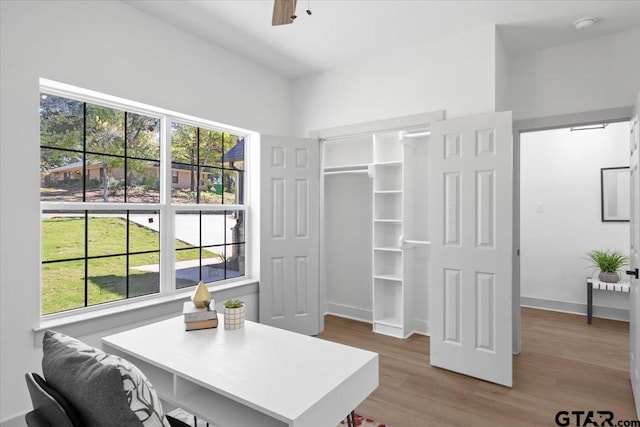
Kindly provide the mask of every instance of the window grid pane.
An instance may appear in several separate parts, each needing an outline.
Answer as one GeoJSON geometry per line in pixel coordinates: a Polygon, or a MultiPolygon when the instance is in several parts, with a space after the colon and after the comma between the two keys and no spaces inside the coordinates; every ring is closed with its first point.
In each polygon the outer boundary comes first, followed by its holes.
{"type": "Polygon", "coordinates": [[[113,155],[125,156],[124,131],[124,111],[113,109],[108,107],[85,103],[85,149],[92,152],[113,155]]]}
{"type": "Polygon", "coordinates": [[[159,211],[84,211],[42,211],[42,280],[43,284],[42,313],[47,314],[158,292],[160,264],[159,211]]]}
{"type": "Polygon", "coordinates": [[[124,299],[128,297],[127,263],[127,256],[110,256],[102,258],[87,259],[87,306],[124,299]]]}
{"type": "Polygon", "coordinates": [[[175,225],[176,241],[181,243],[176,245],[176,288],[182,288],[196,285],[200,281],[207,283],[233,278],[244,275],[245,246],[244,211],[197,211],[193,212],[181,211],[176,212],[175,219],[175,225]]]}
{"type": "Polygon", "coordinates": [[[42,93],[40,97],[40,139],[43,146],[61,149],[83,151],[83,136],[82,129],[84,118],[84,103],[77,101],[57,96],[42,93]]]}
{"type": "Polygon", "coordinates": [[[160,252],[152,252],[147,254],[137,255],[129,255],[128,274],[129,281],[128,290],[128,297],[133,297],[151,294],[159,292],[160,274],[160,252]]]}
{"type": "MultiPolygon", "coordinates": [[[[167,116],[153,117],[92,103],[41,93],[40,111],[41,181],[41,202],[63,202],[64,210],[42,210],[42,314],[50,314],[160,292],[160,218],[157,209],[86,209],[85,203],[160,203],[161,184],[160,180],[161,122],[167,116]],[[79,210],[68,210],[74,203],[79,210]]],[[[166,182],[172,187],[168,206],[195,203],[210,206],[244,203],[244,139],[225,132],[169,121],[171,133],[171,154],[171,173],[166,182]]],[[[175,216],[176,289],[195,285],[201,280],[208,283],[244,275],[244,211],[219,211],[206,209],[196,212],[177,212],[175,216]]]]}
{"type": "Polygon", "coordinates": [[[244,204],[243,196],[237,196],[244,193],[243,173],[237,173],[244,170],[244,138],[219,131],[192,126],[176,122],[171,122],[171,133],[172,173],[179,177],[172,179],[172,203],[225,204],[244,204]]]}
{"type": "Polygon", "coordinates": [[[47,314],[85,307],[85,260],[79,261],[69,261],[50,263],[42,265],[42,305],[41,309],[43,314],[47,314]]]}
{"type": "Polygon", "coordinates": [[[160,119],[103,106],[63,98],[42,93],[40,106],[41,138],[41,201],[79,202],[158,202],[160,191],[159,173],[160,145],[160,119]]]}

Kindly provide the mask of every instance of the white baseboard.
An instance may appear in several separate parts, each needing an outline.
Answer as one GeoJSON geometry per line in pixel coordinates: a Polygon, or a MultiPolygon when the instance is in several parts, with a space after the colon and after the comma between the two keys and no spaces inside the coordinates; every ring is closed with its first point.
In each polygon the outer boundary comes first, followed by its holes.
{"type": "MultiPolygon", "coordinates": [[[[587,306],[586,304],[544,299],[531,297],[523,297],[520,299],[522,307],[525,307],[582,315],[586,316],[587,310],[587,306]]],[[[598,306],[594,305],[593,308],[593,316],[595,317],[629,322],[630,316],[629,310],[609,307],[598,306]]]]}
{"type": "Polygon", "coordinates": [[[425,320],[418,319],[414,319],[414,329],[413,333],[428,336],[430,336],[430,328],[429,321],[425,320]]]}
{"type": "Polygon", "coordinates": [[[27,414],[23,414],[10,418],[8,418],[0,422],[0,427],[24,427],[26,426],[25,415],[27,414]]]}
{"type": "MultiPolygon", "coordinates": [[[[373,324],[373,319],[372,310],[331,302],[326,302],[326,314],[332,315],[353,320],[361,321],[366,323],[373,324]]],[[[428,336],[430,335],[429,325],[429,321],[420,319],[413,319],[413,330],[410,335],[414,333],[417,334],[428,336]]]]}
{"type": "Polygon", "coordinates": [[[326,302],[326,310],[325,314],[329,314],[354,320],[356,320],[368,323],[372,323],[373,317],[372,310],[331,302],[326,302]]]}
{"type": "MultiPolygon", "coordinates": [[[[524,307],[582,315],[586,316],[587,308],[586,304],[565,302],[561,301],[529,297],[521,297],[521,306],[524,307]]],[[[371,310],[327,301],[325,314],[328,314],[372,324],[373,315],[371,310]]],[[[609,307],[597,306],[593,306],[593,316],[595,317],[628,322],[630,317],[629,310],[609,307]]],[[[429,321],[420,319],[414,319],[413,324],[413,333],[430,336],[430,325],[429,321]]]]}

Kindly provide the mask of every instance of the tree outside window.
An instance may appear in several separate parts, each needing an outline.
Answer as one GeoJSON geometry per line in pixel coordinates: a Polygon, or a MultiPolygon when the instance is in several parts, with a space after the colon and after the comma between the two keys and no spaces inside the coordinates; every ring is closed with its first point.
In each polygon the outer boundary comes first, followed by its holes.
{"type": "Polygon", "coordinates": [[[171,268],[175,271],[176,281],[169,287],[171,291],[194,285],[200,280],[212,282],[243,276],[245,247],[244,212],[244,169],[237,166],[244,163],[244,139],[228,132],[180,123],[168,115],[103,105],[99,100],[88,102],[43,91],[40,102],[42,269],[42,311],[44,315],[161,292],[160,277],[172,277],[171,268]],[[161,181],[163,162],[160,155],[163,144],[171,144],[171,173],[166,185],[161,181]],[[159,239],[168,220],[174,222],[174,238],[167,241],[159,239]],[[175,266],[161,264],[161,254],[168,250],[175,254],[175,266]],[[225,161],[225,154],[233,149],[241,156],[242,163],[225,161]],[[170,126],[171,140],[163,141],[162,122],[170,126]],[[160,221],[163,208],[173,219],[160,221]],[[163,190],[169,195],[165,204],[160,203],[163,190]]]}

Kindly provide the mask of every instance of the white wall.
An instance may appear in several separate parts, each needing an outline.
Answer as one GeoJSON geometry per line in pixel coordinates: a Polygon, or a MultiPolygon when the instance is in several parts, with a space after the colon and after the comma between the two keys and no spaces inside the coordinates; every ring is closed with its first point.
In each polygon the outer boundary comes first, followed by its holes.
{"type": "Polygon", "coordinates": [[[421,42],[387,55],[359,60],[341,67],[295,80],[293,84],[292,114],[295,135],[307,136],[310,130],[314,130],[440,110],[446,110],[447,117],[492,112],[495,108],[495,27],[491,26],[467,32],[458,36],[435,42],[421,42]]]}
{"type": "MultiPolygon", "coordinates": [[[[570,132],[568,128],[527,133],[521,134],[521,296],[524,305],[586,313],[586,278],[594,271],[584,259],[586,251],[596,249],[616,249],[629,253],[629,223],[601,223],[600,169],[606,167],[629,166],[629,122],[612,123],[604,130],[570,132]],[[535,212],[541,208],[544,212],[535,212]]],[[[595,314],[607,317],[628,318],[629,301],[628,294],[596,292],[594,298],[595,314]]]]}
{"type": "MultiPolygon", "coordinates": [[[[307,136],[309,131],[446,109],[447,118],[496,111],[498,96],[502,105],[506,104],[506,89],[507,57],[494,27],[490,26],[436,42],[421,42],[388,55],[358,60],[338,68],[295,80],[293,84],[293,124],[295,134],[307,136]]],[[[328,253],[326,257],[327,312],[372,322],[371,255],[371,191],[369,179],[364,177],[330,177],[325,184],[325,241],[328,253]]],[[[413,310],[416,331],[428,332],[427,293],[426,286],[416,286],[413,310]]],[[[422,277],[426,277],[426,256],[421,250],[418,256],[418,267],[422,277]]],[[[425,155],[420,164],[426,164],[425,155]]]]}
{"type": "Polygon", "coordinates": [[[513,110],[513,120],[526,119],[629,106],[633,105],[640,88],[640,28],[628,31],[581,42],[573,43],[509,58],[509,109],[513,110]]]}
{"type": "Polygon", "coordinates": [[[495,39],[495,111],[497,112],[509,110],[508,106],[509,84],[509,58],[505,49],[500,32],[496,30],[495,39]]]}
{"type": "Polygon", "coordinates": [[[353,175],[331,175],[325,177],[325,262],[327,290],[327,304],[326,308],[328,312],[362,320],[369,322],[373,320],[372,309],[372,181],[367,174],[357,174],[353,175]]]}
{"type": "MultiPolygon", "coordinates": [[[[27,371],[40,370],[41,349],[36,346],[32,328],[39,324],[39,150],[38,78],[42,77],[228,124],[267,133],[290,134],[290,82],[279,75],[165,24],[121,2],[37,2],[1,1],[1,84],[0,169],[1,179],[0,310],[1,342],[0,421],[5,421],[25,412],[31,406],[23,377],[27,371]]],[[[178,311],[176,303],[142,312],[133,318],[124,318],[132,323],[178,311]]],[[[83,334],[98,334],[102,328],[123,326],[110,320],[90,323],[92,330],[78,331],[83,334]]]]}

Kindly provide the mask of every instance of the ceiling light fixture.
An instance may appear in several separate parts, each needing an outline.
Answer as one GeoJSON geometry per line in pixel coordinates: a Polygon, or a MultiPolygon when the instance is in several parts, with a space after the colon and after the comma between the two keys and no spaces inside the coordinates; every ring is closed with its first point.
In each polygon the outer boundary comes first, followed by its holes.
{"type": "Polygon", "coordinates": [[[575,29],[579,31],[582,31],[594,25],[596,21],[596,18],[592,17],[584,17],[577,20],[573,23],[575,29]]]}
{"type": "Polygon", "coordinates": [[[608,126],[608,123],[603,123],[601,124],[587,125],[581,126],[570,127],[570,132],[587,130],[591,130],[604,129],[608,126]]]}

